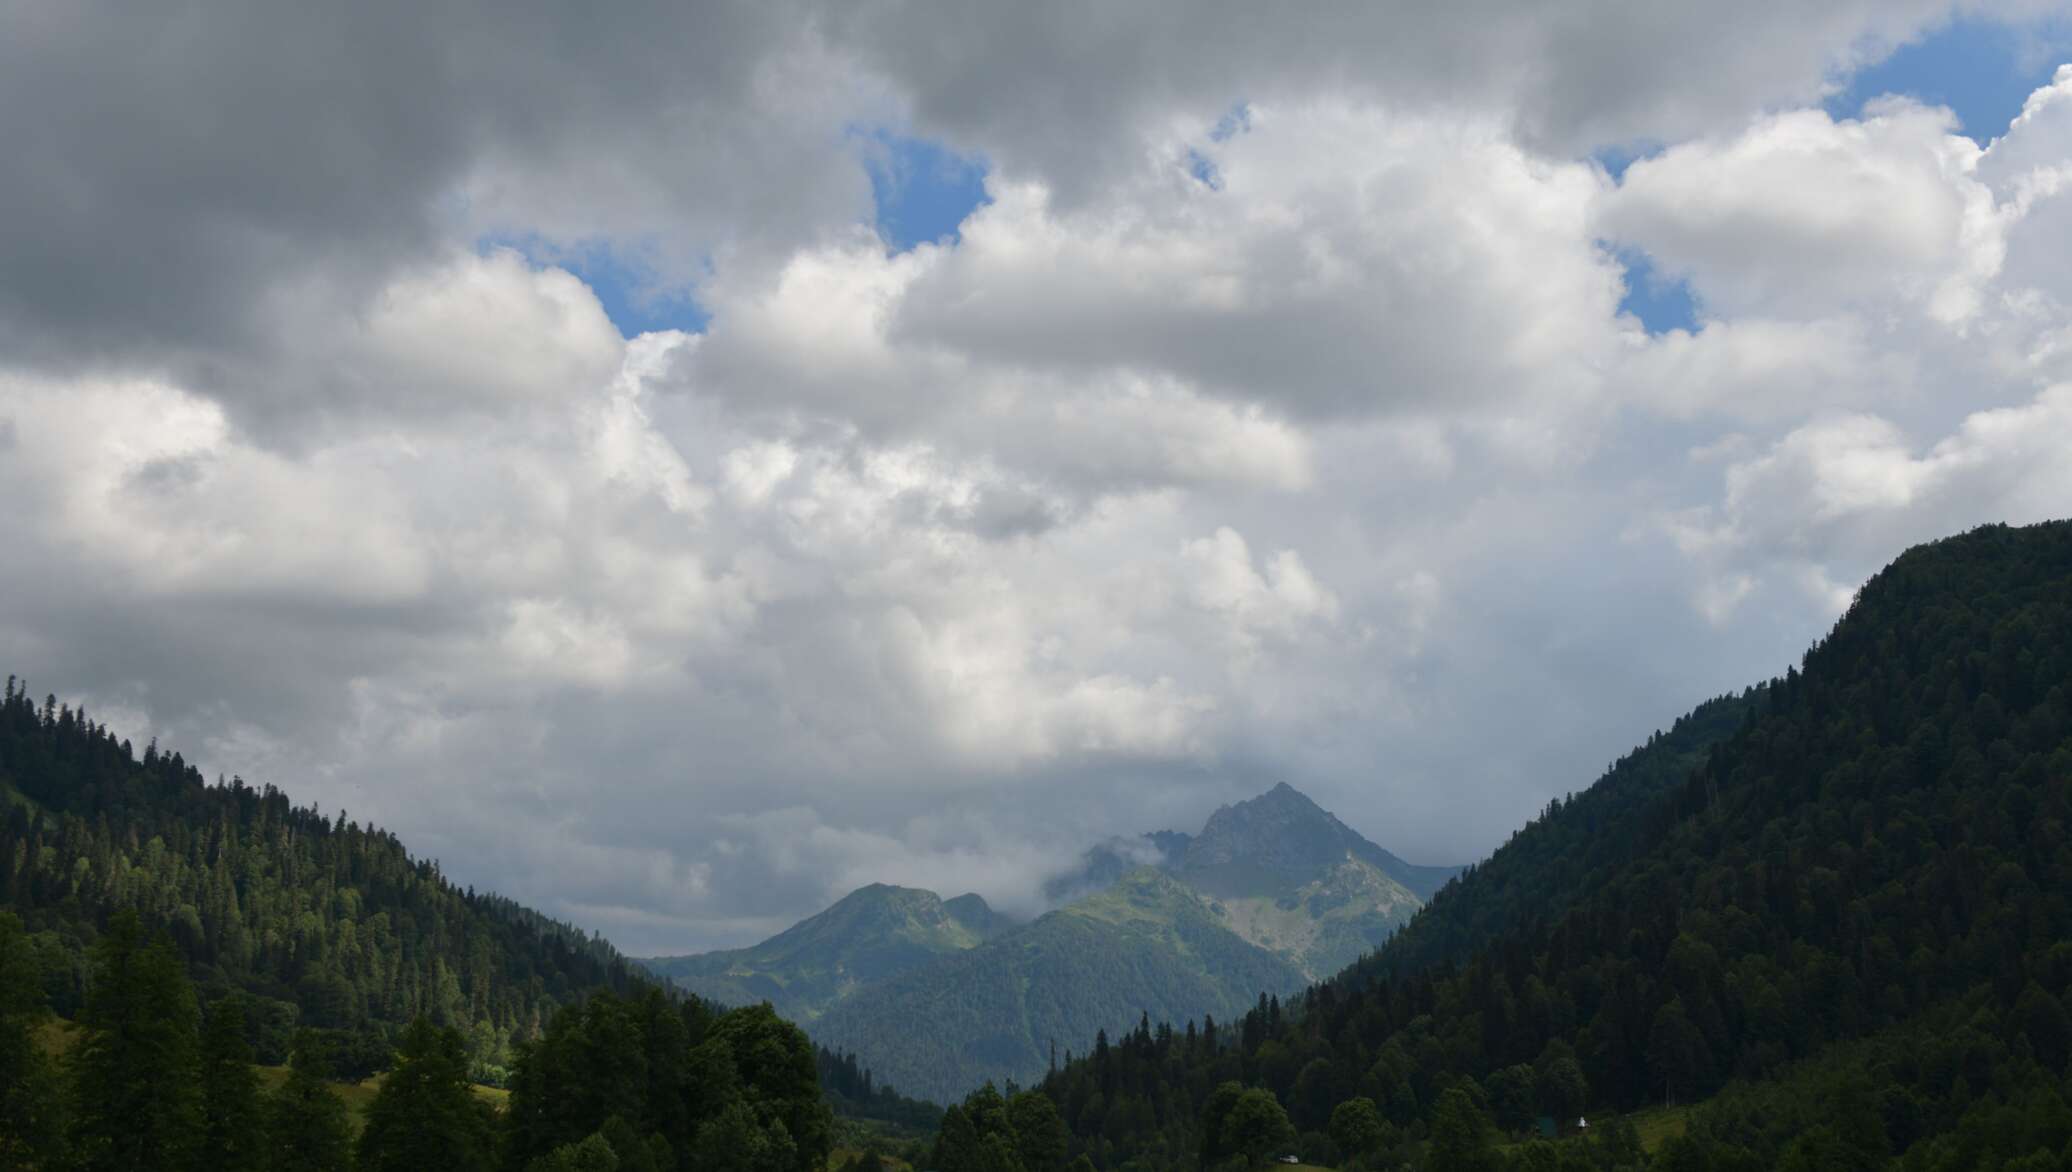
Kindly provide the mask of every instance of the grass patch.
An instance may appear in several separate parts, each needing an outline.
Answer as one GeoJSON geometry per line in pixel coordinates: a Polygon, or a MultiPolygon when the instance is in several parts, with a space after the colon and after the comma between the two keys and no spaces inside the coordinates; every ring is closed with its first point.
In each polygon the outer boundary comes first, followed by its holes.
{"type": "MultiPolygon", "coordinates": [[[[364,1128],[365,1115],[380,1090],[385,1074],[377,1074],[357,1082],[333,1082],[329,1084],[332,1093],[345,1103],[355,1136],[364,1128]]],[[[255,1066],[263,1089],[271,1092],[287,1081],[290,1072],[287,1066],[255,1066]]],[[[509,1092],[505,1089],[476,1084],[471,1087],[477,1099],[486,1102],[500,1112],[508,1105],[509,1092]]]]}
{"type": "MultiPolygon", "coordinates": [[[[863,1149],[838,1145],[830,1151],[826,1167],[831,1172],[840,1172],[865,1154],[863,1149]]],[[[888,1153],[881,1156],[884,1168],[891,1172],[911,1172],[913,1165],[888,1153]]]]}
{"type": "Polygon", "coordinates": [[[1626,1117],[1636,1130],[1645,1151],[1652,1153],[1671,1139],[1683,1136],[1688,1130],[1690,1114],[1695,1109],[1691,1104],[1678,1106],[1648,1108],[1632,1113],[1626,1117]]]}
{"type": "MultiPolygon", "coordinates": [[[[332,1091],[346,1106],[355,1136],[363,1129],[365,1113],[378,1093],[384,1075],[378,1074],[357,1082],[333,1082],[329,1084],[332,1091]]],[[[52,1017],[39,1024],[34,1031],[35,1044],[48,1056],[60,1059],[76,1045],[81,1031],[76,1024],[64,1019],[52,1017]]],[[[289,1067],[258,1065],[254,1067],[263,1091],[272,1093],[288,1080],[289,1067]]],[[[476,1097],[500,1111],[507,1107],[509,1096],[507,1089],[477,1084],[471,1088],[476,1097]]]]}
{"type": "Polygon", "coordinates": [[[61,1057],[72,1049],[77,1039],[78,1029],[72,1022],[52,1016],[36,1026],[33,1032],[34,1043],[47,1056],[54,1058],[61,1057]]]}

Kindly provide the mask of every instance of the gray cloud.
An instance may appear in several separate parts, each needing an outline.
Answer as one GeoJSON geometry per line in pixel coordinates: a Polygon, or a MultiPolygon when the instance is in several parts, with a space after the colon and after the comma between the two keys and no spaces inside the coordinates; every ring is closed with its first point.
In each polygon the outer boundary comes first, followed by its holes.
{"type": "Polygon", "coordinates": [[[1927,3],[1596,13],[1491,4],[1397,11],[1105,8],[1072,21],[966,8],[712,5],[587,13],[464,6],[20,10],[0,51],[0,124],[15,152],[0,179],[0,542],[0,659],[139,737],[395,829],[457,876],[602,928],[633,950],[678,950],[757,937],[873,878],[966,890],[1032,911],[1044,881],[1103,836],[1196,824],[1214,806],[1288,779],[1388,847],[1421,862],[1465,860],[1694,702],[1789,663],[1862,577],[1908,542],[1980,521],[2066,513],[2067,297],[2055,256],[2072,152],[2057,86],[1983,155],[1930,112],[1896,106],[1854,123],[1791,110],[1850,64],[1946,13],[1927,3]],[[874,234],[855,128],[900,124],[992,158],[994,198],[957,243],[890,256],[874,234]],[[695,288],[714,318],[705,335],[620,338],[583,282],[540,260],[589,246],[618,249],[695,288]],[[1702,329],[1653,337],[1622,315],[1616,247],[1645,248],[1704,298],[1702,329]],[[1628,137],[1668,145],[1617,184],[1580,153],[1628,137]],[[1864,179],[1844,232],[1820,226],[1838,176],[1864,179]],[[1210,133],[1241,97],[1250,129],[1210,133]]]}

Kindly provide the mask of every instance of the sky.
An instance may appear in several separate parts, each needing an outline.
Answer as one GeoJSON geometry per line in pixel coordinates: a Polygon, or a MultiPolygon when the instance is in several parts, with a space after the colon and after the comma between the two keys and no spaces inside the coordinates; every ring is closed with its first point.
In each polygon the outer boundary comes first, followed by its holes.
{"type": "Polygon", "coordinates": [[[1978,525],[2072,514],[2072,18],[2036,0],[1308,4],[768,0],[571,7],[532,0],[0,4],[0,668],[200,765],[393,830],[457,881],[502,892],[646,955],[752,942],[872,880],[979,893],[1016,912],[1100,837],[1198,825],[1215,807],[1287,781],[1413,862],[1468,862],[1702,699],[1779,674],[1836,620],[1861,582],[1911,544],[1978,525]]]}

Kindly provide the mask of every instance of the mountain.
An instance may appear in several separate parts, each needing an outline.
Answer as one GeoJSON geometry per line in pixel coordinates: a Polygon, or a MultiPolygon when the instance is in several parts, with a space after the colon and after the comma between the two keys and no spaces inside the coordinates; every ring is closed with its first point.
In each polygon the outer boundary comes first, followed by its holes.
{"type": "Polygon", "coordinates": [[[1216,810],[1200,832],[1188,841],[1177,865],[1177,873],[1192,886],[1209,894],[1233,896],[1298,888],[1350,858],[1380,871],[1390,884],[1402,887],[1418,904],[1429,898],[1462,868],[1412,866],[1361,836],[1284,781],[1261,796],[1216,810]]]}
{"type": "Polygon", "coordinates": [[[809,1026],[819,1044],[863,1055],[880,1077],[911,1093],[951,1098],[986,1080],[1031,1082],[1041,1077],[1051,1061],[1051,1048],[1086,1048],[1102,1030],[1118,1036],[1146,1015],[1177,1020],[1208,1014],[1228,1019],[1243,1013],[1264,995],[1300,989],[1305,977],[1295,965],[1231,932],[1192,889],[1153,867],[1131,870],[1109,888],[980,945],[855,992],[809,1026]]]}
{"type": "Polygon", "coordinates": [[[857,989],[917,967],[942,955],[972,949],[1012,924],[974,893],[945,901],[927,890],[873,884],[854,891],[824,911],[755,946],[742,949],[640,960],[640,964],[691,992],[725,1004],[744,1005],[767,1001],[781,1014],[797,1023],[810,1022],[857,989]]]}
{"type": "Polygon", "coordinates": [[[1291,786],[1283,782],[1259,797],[1218,809],[1186,844],[1172,869],[1175,876],[1200,895],[1226,926],[1248,941],[1288,959],[1312,980],[1329,976],[1383,942],[1423,904],[1423,896],[1457,872],[1456,868],[1412,867],[1359,835],[1291,786]],[[1423,894],[1404,880],[1417,881],[1423,894]]]}
{"type": "Polygon", "coordinates": [[[1463,868],[1411,865],[1361,836],[1293,787],[1282,782],[1260,796],[1216,810],[1198,834],[1166,831],[1096,844],[1073,871],[1051,881],[1045,893],[1060,903],[1098,892],[1135,867],[1148,865],[1167,871],[1200,895],[1213,914],[1241,937],[1290,961],[1313,980],[1329,976],[1384,941],[1463,868]]]}
{"type": "Polygon", "coordinates": [[[770,939],[748,948],[639,962],[690,991],[728,1005],[767,1001],[826,1046],[854,1052],[882,1078],[912,1093],[953,1096],[986,1079],[1031,1081],[1047,1067],[1052,1046],[1084,1050],[1101,1030],[1121,1031],[1149,1012],[1182,1020],[1234,1013],[1338,971],[1384,941],[1422,905],[1420,893],[1452,877],[1458,869],[1412,867],[1358,834],[1285,783],[1256,798],[1217,810],[1197,835],[1163,832],[1098,844],[1052,891],[1073,898],[1035,923],[1015,926],[972,894],[944,902],[931,892],[872,884],[770,939]]]}
{"type": "Polygon", "coordinates": [[[1628,757],[1587,792],[1552,804],[1485,863],[1461,876],[1374,956],[1303,996],[1292,1014],[1253,1013],[1213,1040],[1142,1030],[1043,1083],[1083,1152],[1108,1168],[1132,1159],[1212,1167],[1227,1156],[1238,1108],[1267,1132],[1284,1127],[1315,1163],[1359,1156],[1366,1167],[1503,1167],[1495,1140],[1529,1130],[1536,1116],[1591,1119],[1590,1136],[1520,1144],[1520,1167],[1971,1169],[2064,1167],[2072,1134],[2072,904],[2072,522],[2018,529],[1996,526],[1910,550],[1865,586],[1832,631],[1779,680],[1702,707],[1628,757]],[[1652,1158],[1618,1112],[1660,1107],[1662,1145],[1652,1158]]]}
{"type": "Polygon", "coordinates": [[[1133,837],[1118,837],[1096,844],[1085,852],[1078,867],[1047,882],[1043,892],[1052,905],[1062,905],[1109,887],[1127,873],[1143,865],[1170,870],[1184,854],[1193,836],[1177,831],[1156,831],[1133,837]]]}

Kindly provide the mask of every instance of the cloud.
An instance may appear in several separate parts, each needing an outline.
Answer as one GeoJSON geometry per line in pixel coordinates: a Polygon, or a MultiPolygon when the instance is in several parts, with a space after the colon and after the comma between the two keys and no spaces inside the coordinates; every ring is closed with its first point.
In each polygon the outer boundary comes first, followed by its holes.
{"type": "Polygon", "coordinates": [[[1619,273],[1583,230],[1600,182],[1592,168],[1535,158],[1485,122],[1407,118],[1385,109],[1330,103],[1287,109],[1254,105],[1244,133],[1189,148],[1215,165],[1218,185],[1197,181],[1179,153],[1075,208],[1059,209],[1044,185],[998,183],[993,202],[967,220],[961,244],[922,268],[897,306],[892,329],[901,340],[1013,365],[1157,371],[1229,400],[1268,403],[1301,417],[1454,412],[1503,399],[1526,383],[1540,393],[1569,393],[1611,346],[1619,273]]]}
{"type": "Polygon", "coordinates": [[[0,128],[16,146],[0,183],[0,592],[0,652],[10,669],[190,758],[391,827],[455,875],[604,929],[636,951],[676,951],[763,936],[869,879],[968,890],[1024,911],[1090,841],[1198,822],[1214,806],[1288,779],[1391,849],[1428,862],[1464,861],[1691,703],[1789,663],[1863,577],[1909,542],[1982,521],[2065,514],[2072,319],[2064,279],[2067,74],[1983,151],[1929,107],[1893,99],[1846,120],[1803,108],[1861,63],[1948,15],[1944,3],[1789,5],[1631,14],[1482,2],[1420,12],[1326,5],[1293,17],[1249,4],[1032,12],[903,5],[619,6],[588,14],[453,2],[327,12],[219,3],[139,14],[92,2],[26,12],[0,51],[0,128]],[[896,251],[874,231],[866,145],[888,132],[988,160],[987,194],[952,242],[896,251]],[[708,328],[622,338],[566,259],[603,254],[697,300],[708,328]],[[1652,337],[1618,308],[1632,248],[1691,283],[1701,325],[1652,337]],[[1588,152],[1637,139],[1659,147],[1615,181],[1588,152]]]}
{"type": "MultiPolygon", "coordinates": [[[[1952,14],[1948,0],[1822,3],[1776,0],[1730,6],[1688,5],[1636,15],[1627,5],[1598,1],[1555,8],[1493,0],[1404,8],[1338,2],[1308,6],[1298,20],[1252,3],[1136,4],[1124,12],[1087,0],[1061,8],[977,17],[949,3],[877,3],[839,5],[824,18],[830,41],[852,47],[868,70],[894,79],[916,122],[984,150],[1011,171],[1042,176],[1063,187],[1068,206],[1094,195],[1110,176],[1135,169],[1143,127],[1170,125],[1177,110],[1212,124],[1234,100],[1279,103],[1332,94],[1410,110],[1461,109],[1497,116],[1525,143],[1576,156],[1607,142],[1674,141],[1729,127],[1765,106],[1811,104],[1851,70],[1936,27],[1952,14]]],[[[2051,10],[2039,0],[1965,5],[1981,18],[2036,19],[2051,10]]]]}
{"type": "Polygon", "coordinates": [[[1783,572],[1832,613],[1847,603],[1852,587],[1890,557],[1892,550],[1989,522],[2022,524],[2063,517],[2072,506],[2072,468],[2062,456],[2072,447],[2072,385],[2049,387],[2028,404],[1974,412],[1951,433],[1921,450],[1893,423],[1873,415],[1848,415],[1819,420],[1794,429],[1761,453],[1727,466],[1722,504],[1675,519],[1673,528],[1680,545],[1711,567],[1711,608],[1724,613],[1748,594],[1757,574],[1783,572]]]}
{"type": "Polygon", "coordinates": [[[1895,98],[1872,104],[1862,120],[1837,122],[1816,109],[1775,114],[1730,139],[1692,141],[1633,164],[1603,210],[1605,233],[1646,250],[1660,271],[1689,281],[1705,312],[1732,317],[1761,307],[1806,318],[1902,304],[1955,324],[1979,312],[1979,284],[1998,272],[2002,244],[1991,191],[1972,177],[1981,151],[1956,131],[1952,114],[1895,98]]]}

